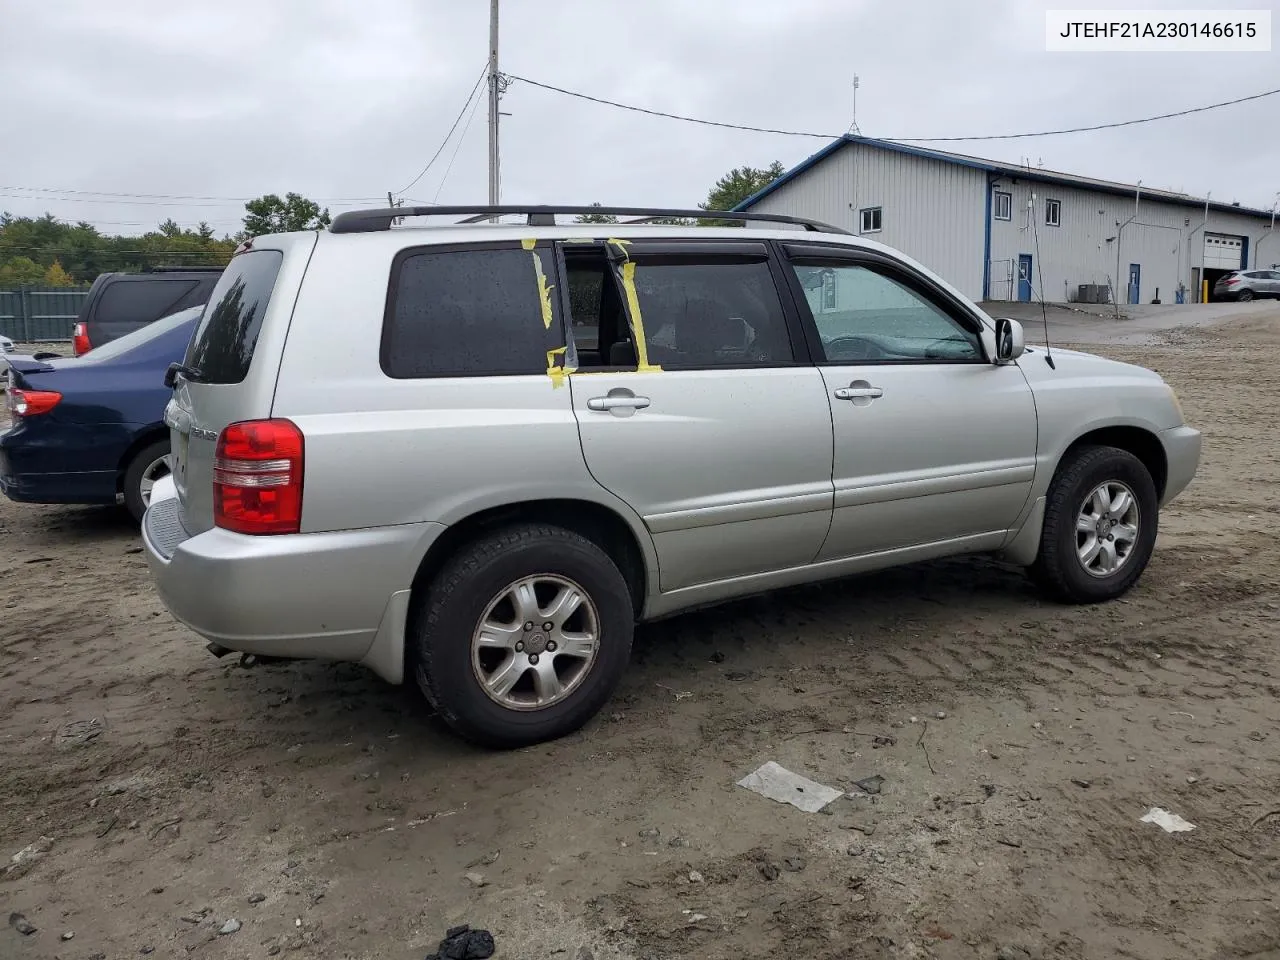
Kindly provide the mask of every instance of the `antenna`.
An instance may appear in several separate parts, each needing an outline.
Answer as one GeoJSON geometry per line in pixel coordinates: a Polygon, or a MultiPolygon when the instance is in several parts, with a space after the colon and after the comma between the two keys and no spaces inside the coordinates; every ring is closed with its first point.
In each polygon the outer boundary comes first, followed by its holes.
{"type": "Polygon", "coordinates": [[[1056,365],[1052,357],[1051,350],[1049,328],[1047,317],[1047,309],[1043,296],[1043,270],[1038,238],[1038,227],[1036,222],[1035,209],[1036,194],[1032,192],[1028,203],[1029,213],[1033,231],[1036,270],[1039,275],[1040,292],[1037,296],[1041,307],[1046,350],[1044,359],[1051,369],[1056,369],[1056,365]]]}
{"type": "Polygon", "coordinates": [[[857,123],[857,93],[860,83],[858,75],[855,74],[852,81],[853,93],[853,116],[847,132],[858,135],[862,135],[860,129],[857,123]]]}

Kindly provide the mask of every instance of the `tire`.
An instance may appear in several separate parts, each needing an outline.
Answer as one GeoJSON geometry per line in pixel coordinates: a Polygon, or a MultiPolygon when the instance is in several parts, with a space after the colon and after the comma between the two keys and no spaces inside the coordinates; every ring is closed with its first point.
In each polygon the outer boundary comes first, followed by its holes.
{"type": "Polygon", "coordinates": [[[169,474],[168,465],[164,458],[170,453],[170,443],[167,438],[150,444],[135,454],[125,471],[122,484],[125,507],[136,522],[140,523],[149,501],[150,487],[155,480],[169,474]]]}
{"type": "Polygon", "coordinates": [[[1081,604],[1103,602],[1123,595],[1136,583],[1150,560],[1158,529],[1158,503],[1154,481],[1144,464],[1129,452],[1110,446],[1085,446],[1069,453],[1060,465],[1049,488],[1038,556],[1030,571],[1034,579],[1050,594],[1063,602],[1081,604]],[[1109,503],[1110,511],[1098,511],[1099,502],[1092,495],[1106,484],[1109,499],[1126,489],[1136,506],[1136,514],[1112,498],[1109,503]],[[1078,531],[1077,523],[1096,516],[1107,524],[1095,526],[1093,532],[1078,531]],[[1097,545],[1091,573],[1080,550],[1090,551],[1097,545]],[[1105,569],[1111,557],[1123,557],[1110,572],[1105,569]],[[1125,548],[1131,526],[1136,527],[1136,534],[1125,548]],[[1111,523],[1112,510],[1121,517],[1119,523],[1111,523]],[[1102,533],[1115,539],[1106,540],[1098,536],[1102,533]]]}
{"type": "Polygon", "coordinates": [[[1237,299],[1242,302],[1248,302],[1254,300],[1254,294],[1252,290],[1242,290],[1237,296],[1237,299]]]}
{"type": "Polygon", "coordinates": [[[494,531],[462,547],[430,584],[412,623],[412,653],[416,655],[415,676],[421,690],[443,720],[461,737],[490,748],[514,748],[555,739],[577,730],[601,709],[618,685],[629,660],[635,614],[628,585],[612,559],[597,545],[572,531],[540,524],[521,524],[494,531]],[[548,611],[562,590],[579,590],[585,600],[565,623],[570,631],[548,630],[521,615],[514,602],[516,584],[532,579],[539,619],[559,616],[548,611]],[[500,642],[477,651],[476,636],[488,613],[487,622],[505,624],[488,632],[500,642]],[[589,659],[568,649],[594,631],[595,645],[589,659]],[[481,683],[520,674],[508,693],[481,683]],[[537,704],[555,682],[563,686],[563,694],[550,693],[548,705],[537,704]],[[554,681],[541,679],[549,673],[563,673],[554,681]]]}

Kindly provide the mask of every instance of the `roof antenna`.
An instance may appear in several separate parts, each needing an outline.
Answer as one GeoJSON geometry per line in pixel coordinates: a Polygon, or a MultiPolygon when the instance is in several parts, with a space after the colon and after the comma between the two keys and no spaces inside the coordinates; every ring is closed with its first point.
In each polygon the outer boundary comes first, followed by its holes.
{"type": "Polygon", "coordinates": [[[1041,307],[1045,342],[1045,360],[1051,369],[1057,369],[1051,353],[1049,326],[1047,318],[1047,309],[1043,296],[1043,282],[1042,259],[1040,254],[1035,207],[1036,195],[1032,193],[1028,202],[1029,216],[1032,225],[1035,253],[1035,264],[1039,279],[1040,292],[1036,295],[1041,307]]]}
{"type": "Polygon", "coordinates": [[[853,93],[853,114],[851,122],[847,132],[856,135],[860,136],[861,132],[858,126],[856,117],[857,115],[857,91],[859,87],[859,77],[855,74],[852,81],[853,93]]]}

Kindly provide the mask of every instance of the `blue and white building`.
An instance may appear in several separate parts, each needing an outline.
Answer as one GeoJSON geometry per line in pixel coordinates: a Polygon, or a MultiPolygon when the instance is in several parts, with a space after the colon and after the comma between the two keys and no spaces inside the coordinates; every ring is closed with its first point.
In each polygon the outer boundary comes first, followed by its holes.
{"type": "Polygon", "coordinates": [[[740,204],[736,209],[810,217],[887,244],[930,267],[971,298],[983,300],[1109,301],[1109,291],[1118,289],[1122,303],[1197,301],[1225,271],[1280,265],[1280,239],[1275,234],[1275,210],[1257,210],[1183,194],[1004,163],[849,134],[837,139],[740,204]]]}

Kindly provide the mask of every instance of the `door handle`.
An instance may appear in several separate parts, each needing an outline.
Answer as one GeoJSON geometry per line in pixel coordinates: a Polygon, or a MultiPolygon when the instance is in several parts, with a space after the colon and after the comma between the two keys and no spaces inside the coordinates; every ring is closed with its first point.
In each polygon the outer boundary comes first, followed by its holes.
{"type": "Polygon", "coordinates": [[[878,387],[866,386],[855,387],[851,386],[835,389],[834,396],[838,399],[846,400],[869,399],[875,399],[883,396],[883,389],[878,387]]]}
{"type": "Polygon", "coordinates": [[[635,410],[647,408],[650,404],[650,398],[639,396],[626,396],[610,395],[610,396],[590,398],[587,402],[588,410],[606,412],[616,409],[631,409],[635,410]]]}

